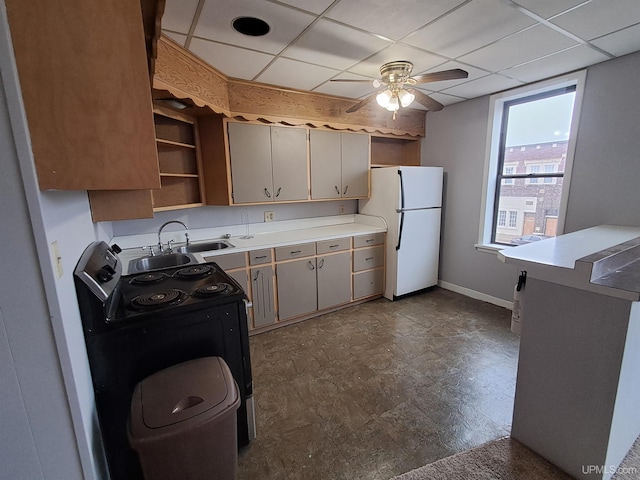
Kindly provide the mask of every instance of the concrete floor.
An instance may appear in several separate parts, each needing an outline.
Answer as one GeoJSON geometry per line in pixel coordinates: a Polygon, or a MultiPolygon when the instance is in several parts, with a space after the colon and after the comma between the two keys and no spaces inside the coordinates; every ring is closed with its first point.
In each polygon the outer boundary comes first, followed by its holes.
{"type": "Polygon", "coordinates": [[[513,406],[519,338],[510,332],[510,311],[442,289],[437,289],[394,302],[380,299],[251,337],[251,345],[258,437],[239,453],[238,480],[287,479],[350,479],[383,480],[453,454],[509,434],[513,406]]]}

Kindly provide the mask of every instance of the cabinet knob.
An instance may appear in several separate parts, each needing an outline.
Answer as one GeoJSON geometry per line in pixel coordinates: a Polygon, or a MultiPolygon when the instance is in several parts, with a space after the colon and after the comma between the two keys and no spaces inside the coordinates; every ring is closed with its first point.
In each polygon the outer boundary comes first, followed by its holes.
{"type": "Polygon", "coordinates": [[[338,195],[340,195],[340,190],[337,185],[335,186],[334,187],[338,195]]]}
{"type": "Polygon", "coordinates": [[[346,186],[345,187],[345,188],[343,192],[343,195],[346,195],[348,189],[348,185],[346,186]]]}
{"type": "Polygon", "coordinates": [[[264,190],[264,194],[269,198],[271,198],[271,194],[265,186],[264,190]]]}
{"type": "Polygon", "coordinates": [[[315,270],[315,267],[311,261],[308,261],[308,265],[307,263],[309,269],[311,270],[315,270]]]}
{"type": "Polygon", "coordinates": [[[324,258],[322,258],[319,263],[318,266],[319,269],[323,268],[324,262],[324,258]]]}
{"type": "Polygon", "coordinates": [[[282,189],[282,187],[279,187],[275,195],[275,197],[278,197],[279,196],[282,189]]]}

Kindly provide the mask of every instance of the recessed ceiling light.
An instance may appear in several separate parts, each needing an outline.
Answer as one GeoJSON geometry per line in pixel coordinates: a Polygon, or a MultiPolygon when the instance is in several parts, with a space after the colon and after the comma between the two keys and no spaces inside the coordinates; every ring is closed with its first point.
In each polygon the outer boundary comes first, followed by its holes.
{"type": "Polygon", "coordinates": [[[242,34],[255,37],[259,36],[263,36],[267,34],[270,30],[270,26],[264,21],[260,19],[253,17],[239,17],[232,21],[232,27],[237,31],[242,34]]]}

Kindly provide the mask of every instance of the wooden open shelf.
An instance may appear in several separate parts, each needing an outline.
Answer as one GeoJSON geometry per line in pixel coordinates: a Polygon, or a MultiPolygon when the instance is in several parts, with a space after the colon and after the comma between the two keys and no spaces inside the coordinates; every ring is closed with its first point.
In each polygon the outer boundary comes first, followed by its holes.
{"type": "Polygon", "coordinates": [[[371,161],[372,167],[381,166],[420,166],[420,153],[421,139],[374,136],[372,134],[371,139],[371,161]]]}

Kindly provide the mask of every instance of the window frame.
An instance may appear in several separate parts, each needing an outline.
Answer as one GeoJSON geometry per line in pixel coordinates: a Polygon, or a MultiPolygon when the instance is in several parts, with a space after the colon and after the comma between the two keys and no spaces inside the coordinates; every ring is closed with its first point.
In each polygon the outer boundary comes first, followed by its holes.
{"type": "MultiPolygon", "coordinates": [[[[475,246],[477,250],[492,253],[509,247],[509,245],[492,243],[494,220],[497,210],[496,194],[501,171],[500,150],[500,144],[502,132],[504,105],[528,97],[532,97],[575,85],[575,96],[563,181],[563,187],[558,218],[557,235],[561,235],[564,230],[565,220],[578,128],[586,78],[586,69],[576,72],[517,88],[490,96],[490,103],[485,150],[485,157],[484,174],[479,227],[478,242],[475,246]]],[[[546,176],[542,172],[541,177],[546,176]]]]}

